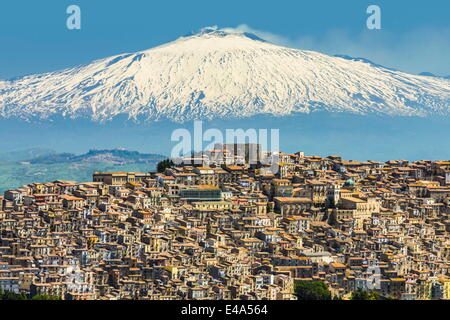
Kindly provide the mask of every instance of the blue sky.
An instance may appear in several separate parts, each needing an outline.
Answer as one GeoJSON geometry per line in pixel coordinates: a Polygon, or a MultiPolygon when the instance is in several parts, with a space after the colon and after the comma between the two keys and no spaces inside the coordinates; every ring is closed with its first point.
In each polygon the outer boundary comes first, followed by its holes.
{"type": "Polygon", "coordinates": [[[128,0],[124,1],[89,0],[47,0],[33,1],[16,0],[0,2],[0,78],[9,78],[26,74],[46,72],[89,62],[93,60],[121,53],[143,50],[174,39],[189,32],[206,26],[217,25],[221,27],[239,27],[270,37],[272,41],[293,47],[315,50],[330,54],[345,54],[365,57],[383,65],[414,73],[426,71],[441,75],[450,75],[450,2],[446,0],[410,1],[403,0],[387,1],[376,0],[368,1],[363,0],[267,1],[263,0],[253,1],[234,0],[220,1],[205,0],[159,1],[128,0]],[[380,5],[382,12],[382,30],[369,31],[366,27],[366,9],[371,4],[380,5]],[[80,6],[82,15],[82,30],[68,30],[66,26],[66,8],[74,3],[80,6]]]}

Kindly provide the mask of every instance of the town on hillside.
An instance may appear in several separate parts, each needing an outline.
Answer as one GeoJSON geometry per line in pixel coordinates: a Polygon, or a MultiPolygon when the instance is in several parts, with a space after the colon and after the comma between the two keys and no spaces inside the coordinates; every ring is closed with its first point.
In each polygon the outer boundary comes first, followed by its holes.
{"type": "Polygon", "coordinates": [[[222,150],[220,157],[202,156],[199,161],[161,162],[157,172],[96,172],[91,182],[55,181],[47,183],[32,183],[13,190],[7,190],[0,199],[0,291],[32,296],[47,295],[69,300],[107,300],[130,299],[157,300],[290,300],[303,299],[298,289],[299,284],[318,282],[324,284],[334,299],[350,299],[355,292],[370,292],[387,299],[420,300],[450,299],[450,161],[347,161],[338,156],[318,157],[298,152],[294,154],[278,153],[278,169],[275,173],[265,164],[222,150]]]}

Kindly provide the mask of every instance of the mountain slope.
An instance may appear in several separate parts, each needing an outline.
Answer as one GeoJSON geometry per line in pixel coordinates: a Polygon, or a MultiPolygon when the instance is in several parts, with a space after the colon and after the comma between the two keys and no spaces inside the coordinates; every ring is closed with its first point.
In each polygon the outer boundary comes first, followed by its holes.
{"type": "Polygon", "coordinates": [[[43,154],[26,160],[22,158],[20,162],[10,161],[0,161],[0,193],[8,189],[16,188],[28,183],[39,182],[45,182],[57,180],[92,181],[92,173],[97,172],[117,172],[130,171],[147,172],[155,169],[158,162],[166,158],[164,155],[143,153],[121,149],[114,149],[110,150],[91,150],[86,153],[78,155],[70,153],[53,153],[45,155],[43,154]]]}
{"type": "Polygon", "coordinates": [[[0,162],[11,162],[24,161],[32,158],[48,156],[55,154],[55,151],[51,149],[47,148],[45,148],[33,147],[33,148],[22,150],[17,150],[1,153],[0,154],[0,162]]]}
{"type": "Polygon", "coordinates": [[[162,155],[149,153],[141,153],[137,151],[131,151],[123,149],[113,149],[109,150],[90,150],[86,154],[77,155],[70,153],[64,153],[52,154],[35,157],[29,160],[28,161],[32,164],[51,164],[65,162],[71,163],[76,162],[109,162],[114,164],[147,163],[154,164],[166,158],[162,155]]]}
{"type": "Polygon", "coordinates": [[[246,117],[258,114],[286,115],[295,112],[307,113],[318,110],[363,114],[378,113],[393,115],[413,115],[448,114],[450,103],[450,80],[414,75],[388,69],[361,59],[350,59],[339,57],[332,57],[316,52],[292,49],[270,44],[252,35],[210,28],[205,28],[200,32],[149,50],[102,59],[86,65],[50,73],[27,76],[9,81],[0,81],[0,115],[7,118],[11,117],[28,119],[37,118],[49,118],[59,115],[71,118],[85,117],[100,121],[124,115],[132,119],[153,120],[164,118],[179,121],[207,118],[234,117],[246,117]]]}

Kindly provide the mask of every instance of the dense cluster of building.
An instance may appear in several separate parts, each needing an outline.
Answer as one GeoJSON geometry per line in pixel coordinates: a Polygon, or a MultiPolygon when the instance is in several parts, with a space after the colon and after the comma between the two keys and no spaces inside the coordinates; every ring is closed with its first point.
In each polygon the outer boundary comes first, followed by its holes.
{"type": "Polygon", "coordinates": [[[384,163],[375,161],[346,161],[337,156],[321,157],[298,154],[278,154],[279,171],[273,172],[261,163],[250,164],[232,154],[225,157],[204,157],[199,161],[185,161],[160,173],[94,173],[92,182],[80,183],[60,180],[49,183],[33,183],[4,193],[0,200],[0,290],[20,293],[53,295],[68,299],[294,299],[294,283],[299,280],[324,282],[334,295],[345,299],[357,290],[375,290],[383,296],[399,299],[450,299],[450,161],[389,161],[384,163]]]}

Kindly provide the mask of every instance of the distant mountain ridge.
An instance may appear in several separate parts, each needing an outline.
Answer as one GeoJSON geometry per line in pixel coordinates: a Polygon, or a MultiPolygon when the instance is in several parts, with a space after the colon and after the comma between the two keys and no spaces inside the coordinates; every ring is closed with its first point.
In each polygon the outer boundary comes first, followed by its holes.
{"type": "Polygon", "coordinates": [[[56,153],[54,150],[46,148],[42,148],[36,147],[37,148],[32,148],[21,150],[17,150],[8,152],[0,153],[0,161],[6,161],[10,162],[21,161],[38,157],[47,156],[56,153]]]}
{"type": "Polygon", "coordinates": [[[157,154],[143,153],[121,149],[107,149],[103,150],[90,150],[89,152],[79,155],[68,153],[57,153],[53,151],[30,159],[25,156],[29,154],[29,150],[15,152],[20,155],[15,161],[7,160],[0,161],[0,193],[5,190],[19,187],[23,185],[35,182],[45,182],[59,180],[64,180],[84,182],[92,181],[92,174],[95,172],[125,172],[129,171],[140,172],[147,172],[155,169],[158,162],[167,157],[157,154]]]}
{"type": "Polygon", "coordinates": [[[339,55],[334,55],[334,57],[342,58],[350,61],[363,62],[372,65],[372,66],[386,69],[394,71],[398,71],[397,69],[385,67],[385,66],[378,64],[368,59],[360,57],[354,57],[346,55],[342,55],[338,54],[339,55]]]}
{"type": "Polygon", "coordinates": [[[137,151],[131,151],[123,149],[111,149],[99,150],[93,149],[84,154],[78,155],[71,153],[59,153],[49,154],[33,158],[28,160],[31,164],[53,164],[63,162],[109,162],[117,164],[144,163],[154,163],[166,158],[165,156],[157,154],[148,153],[141,153],[137,151]]]}
{"type": "Polygon", "coordinates": [[[439,76],[434,74],[430,72],[422,72],[418,75],[424,76],[433,77],[437,78],[450,79],[450,75],[448,76],[439,76]]]}

